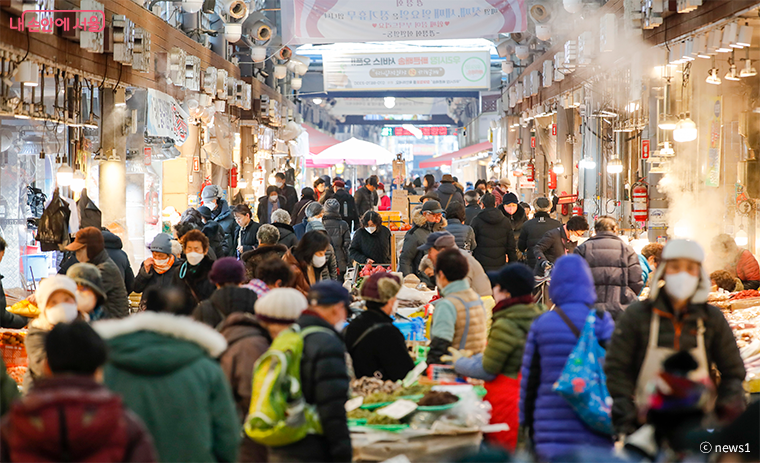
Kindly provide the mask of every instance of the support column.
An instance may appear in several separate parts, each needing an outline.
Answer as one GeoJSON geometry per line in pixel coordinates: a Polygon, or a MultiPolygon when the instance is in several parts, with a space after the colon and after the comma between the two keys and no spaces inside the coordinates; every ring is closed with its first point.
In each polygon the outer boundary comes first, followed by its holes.
{"type": "Polygon", "coordinates": [[[105,161],[100,165],[99,180],[99,197],[102,214],[102,224],[105,226],[115,221],[126,222],[126,137],[123,129],[124,123],[124,108],[114,106],[114,92],[107,90],[102,95],[103,115],[101,129],[101,143],[103,155],[108,158],[118,157],[118,160],[105,161]]]}
{"type": "MultiPolygon", "coordinates": [[[[557,114],[557,143],[558,157],[562,164],[565,170],[563,174],[557,176],[557,194],[562,194],[563,191],[568,194],[573,194],[573,174],[574,170],[573,157],[573,145],[567,141],[569,135],[574,134],[574,110],[570,108],[565,108],[559,107],[557,114]]],[[[571,217],[572,213],[572,207],[568,207],[568,213],[564,215],[558,214],[559,219],[565,221],[571,217]]]]}

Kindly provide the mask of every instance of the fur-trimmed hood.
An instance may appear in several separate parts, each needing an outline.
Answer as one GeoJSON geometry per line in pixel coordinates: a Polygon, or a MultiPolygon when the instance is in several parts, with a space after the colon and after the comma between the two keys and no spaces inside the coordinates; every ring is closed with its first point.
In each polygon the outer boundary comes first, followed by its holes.
{"type": "MultiPolygon", "coordinates": [[[[95,330],[109,344],[111,361],[132,366],[140,361],[148,364],[157,362],[164,363],[163,367],[172,368],[165,363],[178,364],[185,364],[202,354],[217,357],[227,349],[227,342],[221,334],[205,324],[197,322],[188,317],[146,311],[123,319],[98,321],[92,325],[95,330]],[[187,343],[195,344],[199,349],[187,349],[187,343]],[[148,336],[137,336],[142,333],[148,336]]],[[[145,369],[154,369],[146,365],[145,369]]]]}
{"type": "MultiPolygon", "coordinates": [[[[421,212],[421,208],[413,210],[412,215],[412,222],[414,226],[421,228],[426,227],[427,222],[425,218],[421,212]]],[[[436,224],[433,228],[432,232],[445,231],[445,229],[448,224],[447,220],[444,218],[442,218],[441,222],[436,224]]]]}

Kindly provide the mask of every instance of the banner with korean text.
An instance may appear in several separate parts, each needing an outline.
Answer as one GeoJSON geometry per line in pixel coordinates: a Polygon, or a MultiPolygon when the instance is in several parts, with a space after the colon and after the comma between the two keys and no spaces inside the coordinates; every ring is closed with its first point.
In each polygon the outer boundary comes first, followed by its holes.
{"type": "Polygon", "coordinates": [[[324,90],[330,92],[365,90],[369,91],[382,90],[488,89],[490,82],[490,53],[486,50],[459,50],[437,51],[420,50],[416,52],[371,53],[350,53],[332,52],[323,54],[324,90]]]}
{"type": "Polygon", "coordinates": [[[283,42],[288,45],[383,41],[446,39],[492,37],[502,33],[521,32],[527,30],[527,13],[525,0],[417,0],[281,0],[283,42]]]}
{"type": "Polygon", "coordinates": [[[189,116],[174,98],[167,94],[151,89],[147,89],[147,113],[146,132],[147,136],[170,138],[174,141],[175,145],[180,146],[187,140],[189,133],[189,129],[188,124],[189,116]]]}

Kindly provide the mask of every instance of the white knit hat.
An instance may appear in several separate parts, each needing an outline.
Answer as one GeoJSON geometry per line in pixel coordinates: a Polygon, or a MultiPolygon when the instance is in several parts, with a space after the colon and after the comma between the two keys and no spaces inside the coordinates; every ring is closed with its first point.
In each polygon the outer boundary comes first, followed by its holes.
{"type": "Polygon", "coordinates": [[[36,301],[40,311],[44,311],[47,305],[48,300],[56,291],[63,291],[69,293],[76,299],[77,290],[77,286],[74,280],[64,275],[55,275],[42,279],[35,294],[36,301]]]}
{"type": "Polygon", "coordinates": [[[702,264],[704,260],[705,256],[703,248],[695,241],[681,239],[669,240],[663,250],[661,263],[657,268],[651,278],[649,299],[653,301],[657,299],[660,291],[664,285],[664,278],[666,266],[666,261],[682,258],[691,260],[700,263],[700,278],[698,287],[694,295],[689,298],[690,302],[696,304],[704,303],[707,301],[711,287],[710,279],[705,268],[702,264]]]}
{"type": "Polygon", "coordinates": [[[669,260],[681,258],[692,260],[702,264],[706,256],[701,245],[694,241],[682,239],[675,239],[667,242],[667,243],[663,250],[661,260],[669,260]]]}
{"type": "Polygon", "coordinates": [[[258,319],[265,322],[285,324],[293,324],[303,311],[309,306],[306,297],[298,290],[291,288],[277,288],[270,291],[262,297],[257,300],[254,307],[254,311],[258,319]]]}

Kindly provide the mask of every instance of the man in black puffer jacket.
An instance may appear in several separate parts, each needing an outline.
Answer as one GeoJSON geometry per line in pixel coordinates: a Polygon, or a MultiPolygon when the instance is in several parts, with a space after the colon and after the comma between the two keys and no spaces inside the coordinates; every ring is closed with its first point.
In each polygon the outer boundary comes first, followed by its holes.
{"type": "Polygon", "coordinates": [[[584,216],[572,216],[566,224],[558,228],[550,230],[541,238],[534,248],[534,256],[536,260],[536,266],[534,272],[537,275],[544,275],[547,267],[561,257],[574,251],[580,238],[589,228],[588,223],[584,216]]]}
{"type": "Polygon", "coordinates": [[[303,397],[308,404],[315,407],[323,429],[323,434],[309,434],[298,442],[283,446],[270,448],[270,456],[273,461],[324,462],[350,462],[352,458],[352,446],[346,418],[345,405],[349,390],[349,380],[345,358],[346,352],[345,345],[334,327],[346,321],[350,297],[348,291],[335,281],[321,281],[311,286],[307,299],[310,303],[310,308],[303,312],[296,322],[301,329],[315,327],[320,330],[304,338],[303,353],[300,366],[303,397]]]}
{"type": "Polygon", "coordinates": [[[257,296],[254,290],[240,287],[246,280],[245,270],[242,262],[232,257],[224,257],[214,262],[209,275],[209,279],[217,288],[209,298],[201,302],[193,311],[192,317],[196,320],[215,328],[223,322],[230,313],[237,312],[244,312],[253,313],[257,296]]]}
{"type": "Polygon", "coordinates": [[[483,209],[473,220],[471,225],[475,233],[475,238],[477,245],[472,255],[480,263],[485,271],[495,271],[501,269],[508,261],[512,263],[517,262],[516,244],[510,219],[505,216],[495,207],[496,199],[493,194],[485,194],[482,199],[483,209]]]}
{"type": "Polygon", "coordinates": [[[403,246],[399,259],[399,270],[405,276],[411,274],[417,275],[420,280],[427,283],[432,283],[427,275],[419,270],[419,265],[426,252],[419,250],[419,247],[426,243],[429,235],[434,232],[445,231],[448,222],[442,216],[444,211],[441,207],[439,202],[435,200],[429,200],[423,204],[420,212],[414,212],[412,217],[413,227],[405,234],[403,246]]]}
{"type": "Polygon", "coordinates": [[[533,270],[536,265],[536,260],[534,248],[547,232],[562,226],[561,222],[552,218],[549,214],[552,204],[546,197],[539,197],[535,202],[536,212],[533,219],[529,220],[523,226],[518,241],[518,249],[525,254],[528,266],[533,270]]]}
{"type": "Polygon", "coordinates": [[[574,252],[584,258],[589,264],[594,280],[597,296],[596,307],[608,311],[616,321],[625,307],[637,300],[637,296],[643,288],[643,281],[638,257],[634,250],[617,236],[617,223],[614,218],[607,216],[601,216],[594,225],[596,235],[577,247],[574,252]]]}
{"type": "Polygon", "coordinates": [[[337,200],[339,204],[339,212],[342,219],[354,230],[359,230],[361,227],[359,214],[358,215],[354,198],[345,189],[345,182],[339,179],[334,182],[335,195],[332,197],[337,200]]]}
{"type": "Polygon", "coordinates": [[[347,268],[348,262],[349,249],[351,242],[350,226],[342,219],[339,210],[339,202],[334,198],[330,198],[324,202],[324,214],[322,220],[325,230],[330,238],[334,250],[338,265],[339,273],[339,280],[342,280],[347,268]]]}
{"type": "Polygon", "coordinates": [[[373,209],[376,203],[375,198],[377,186],[377,179],[370,177],[362,188],[359,188],[354,195],[357,217],[362,217],[368,211],[373,209]]]}
{"type": "Polygon", "coordinates": [[[466,214],[466,218],[464,222],[465,225],[471,225],[472,220],[476,217],[478,213],[482,210],[478,201],[479,201],[478,193],[475,191],[469,191],[464,194],[464,198],[466,202],[465,210],[466,214]]]}
{"type": "MultiPolygon", "coordinates": [[[[234,244],[234,236],[235,221],[230,208],[226,200],[222,199],[221,189],[215,185],[207,185],[202,191],[201,197],[203,205],[207,206],[211,211],[212,219],[220,224],[224,233],[226,244],[226,248],[229,252],[234,254],[235,247],[234,244]]],[[[217,256],[218,258],[223,256],[217,256]]]]}

